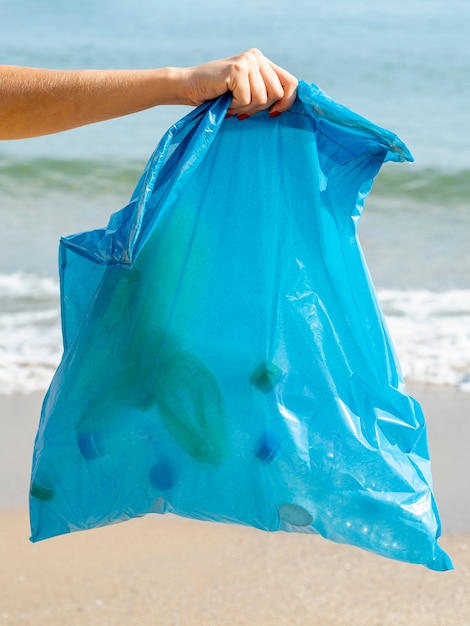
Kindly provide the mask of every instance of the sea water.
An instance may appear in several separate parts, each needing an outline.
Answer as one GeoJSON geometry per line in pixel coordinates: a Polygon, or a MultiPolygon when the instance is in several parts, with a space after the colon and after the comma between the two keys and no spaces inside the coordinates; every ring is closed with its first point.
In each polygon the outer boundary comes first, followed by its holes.
{"type": "MultiPolygon", "coordinates": [[[[362,0],[304,0],[221,3],[216,0],[175,0],[165,3],[154,0],[85,0],[72,4],[63,0],[0,0],[0,63],[61,68],[142,68],[171,65],[187,66],[230,55],[254,45],[298,77],[317,84],[333,98],[401,136],[416,158],[413,165],[385,165],[366,204],[359,230],[360,239],[406,379],[432,384],[449,384],[470,391],[470,163],[468,103],[470,99],[470,4],[465,0],[400,0],[372,3],[362,0]]],[[[184,107],[161,107],[143,113],[48,137],[0,143],[0,394],[45,391],[62,354],[56,252],[60,236],[106,225],[111,213],[125,206],[150,154],[166,128],[189,111],[184,107]]]]}

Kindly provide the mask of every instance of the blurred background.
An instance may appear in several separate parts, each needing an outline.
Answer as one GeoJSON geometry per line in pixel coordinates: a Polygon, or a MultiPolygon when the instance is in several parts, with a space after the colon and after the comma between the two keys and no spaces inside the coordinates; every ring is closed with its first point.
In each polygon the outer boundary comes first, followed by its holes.
{"type": "MultiPolygon", "coordinates": [[[[385,164],[365,207],[359,233],[369,266],[405,375],[409,380],[470,390],[470,123],[467,110],[470,99],[470,4],[464,0],[396,0],[392,3],[342,0],[264,0],[224,3],[214,0],[81,0],[80,4],[59,0],[0,0],[0,63],[55,68],[145,68],[170,65],[188,66],[231,55],[253,46],[301,79],[318,84],[328,95],[376,123],[395,132],[405,141],[415,158],[415,164],[385,164]]],[[[0,396],[46,390],[61,354],[57,250],[60,236],[107,225],[110,214],[125,206],[147,160],[166,128],[189,111],[183,107],[162,107],[135,115],[44,138],[0,143],[0,396]]]]}

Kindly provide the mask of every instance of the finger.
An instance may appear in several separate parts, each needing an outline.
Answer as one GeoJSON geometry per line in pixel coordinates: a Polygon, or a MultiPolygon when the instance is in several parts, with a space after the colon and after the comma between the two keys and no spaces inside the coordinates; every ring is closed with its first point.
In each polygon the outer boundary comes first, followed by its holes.
{"type": "Polygon", "coordinates": [[[235,113],[246,109],[251,103],[251,87],[248,75],[238,76],[230,90],[232,94],[232,100],[230,108],[230,112],[235,113]]]}
{"type": "Polygon", "coordinates": [[[264,63],[257,60],[249,69],[247,80],[243,85],[247,91],[243,91],[243,96],[239,98],[237,90],[233,92],[234,98],[231,107],[231,112],[236,110],[237,114],[252,115],[269,107],[281,97],[283,96],[283,89],[277,76],[265,59],[264,63]],[[248,100],[248,87],[249,89],[249,103],[248,100]]]}
{"type": "Polygon", "coordinates": [[[232,103],[229,112],[234,113],[239,110],[242,110],[250,105],[251,101],[251,93],[250,74],[253,64],[252,51],[248,51],[227,60],[230,64],[229,69],[229,74],[227,86],[232,94],[232,103]]]}
{"type": "Polygon", "coordinates": [[[246,117],[264,109],[269,108],[271,114],[278,114],[288,109],[294,103],[296,95],[297,81],[291,74],[268,59],[257,49],[252,49],[231,59],[232,64],[229,87],[233,97],[231,105],[228,111],[229,115],[236,115],[246,117]]]}
{"type": "Polygon", "coordinates": [[[270,115],[287,111],[294,103],[296,98],[297,92],[298,80],[291,74],[282,68],[270,62],[273,70],[276,74],[282,87],[283,92],[282,96],[270,105],[269,111],[270,115]]]}
{"type": "Polygon", "coordinates": [[[255,65],[251,69],[248,77],[250,86],[250,93],[251,99],[249,105],[245,108],[244,112],[248,114],[253,114],[269,106],[268,86],[261,71],[259,66],[255,65]]]}

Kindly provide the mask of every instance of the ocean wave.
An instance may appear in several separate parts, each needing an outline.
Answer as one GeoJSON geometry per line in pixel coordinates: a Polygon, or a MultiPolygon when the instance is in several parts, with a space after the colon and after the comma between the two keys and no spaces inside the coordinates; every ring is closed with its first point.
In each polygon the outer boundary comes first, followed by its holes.
{"type": "MultiPolygon", "coordinates": [[[[470,290],[460,289],[444,291],[379,289],[378,296],[395,349],[404,375],[407,380],[428,384],[451,385],[470,393],[470,290]]],[[[57,279],[22,273],[0,274],[0,394],[42,392],[46,390],[59,363],[62,352],[61,325],[59,303],[59,284],[57,279]]]]}
{"type": "Polygon", "coordinates": [[[464,391],[470,392],[470,290],[451,290],[440,292],[421,290],[384,290],[379,290],[378,295],[386,320],[405,378],[419,383],[453,385],[464,391]]]}
{"type": "Polygon", "coordinates": [[[29,393],[46,389],[61,357],[61,340],[58,279],[17,272],[10,274],[0,274],[0,394],[29,393]]]}
{"type": "Polygon", "coordinates": [[[28,195],[33,190],[52,190],[56,192],[87,193],[92,189],[94,193],[104,192],[123,193],[129,194],[137,182],[145,163],[131,160],[124,162],[102,159],[57,159],[46,157],[33,157],[16,160],[8,159],[0,155],[0,192],[10,195],[28,195]]]}
{"type": "Polygon", "coordinates": [[[16,272],[9,274],[0,274],[0,297],[4,303],[5,300],[17,301],[21,299],[25,299],[34,300],[48,298],[57,298],[59,295],[59,284],[57,279],[52,277],[35,275],[22,272],[16,272]]]}
{"type": "Polygon", "coordinates": [[[470,170],[451,171],[429,168],[419,168],[414,164],[400,165],[389,163],[382,168],[375,181],[371,196],[373,198],[386,198],[401,201],[405,198],[410,201],[438,206],[456,206],[469,207],[470,199],[470,170]]]}
{"type": "MultiPolygon", "coordinates": [[[[84,159],[57,159],[46,157],[26,157],[14,160],[0,154],[0,192],[10,195],[19,194],[28,195],[31,190],[52,190],[79,194],[84,192],[103,193],[114,192],[120,194],[129,195],[136,184],[145,165],[145,156],[142,160],[130,159],[126,160],[98,158],[84,159]]],[[[429,168],[421,168],[415,164],[399,164],[387,163],[380,171],[374,183],[371,197],[400,200],[404,198],[414,202],[448,206],[468,206],[470,195],[470,170],[451,171],[429,168]]]]}
{"type": "Polygon", "coordinates": [[[60,318],[58,308],[32,312],[0,313],[0,394],[29,393],[46,389],[60,360],[61,352],[61,341],[60,318]]]}

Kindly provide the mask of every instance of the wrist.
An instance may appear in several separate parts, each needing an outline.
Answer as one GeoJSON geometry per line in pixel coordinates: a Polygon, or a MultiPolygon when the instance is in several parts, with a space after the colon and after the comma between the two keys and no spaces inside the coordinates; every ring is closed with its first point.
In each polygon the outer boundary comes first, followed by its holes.
{"type": "Polygon", "coordinates": [[[168,67],[156,70],[156,75],[157,96],[159,104],[174,105],[185,105],[192,104],[187,94],[187,83],[189,79],[188,71],[184,68],[172,67],[168,67]]]}

